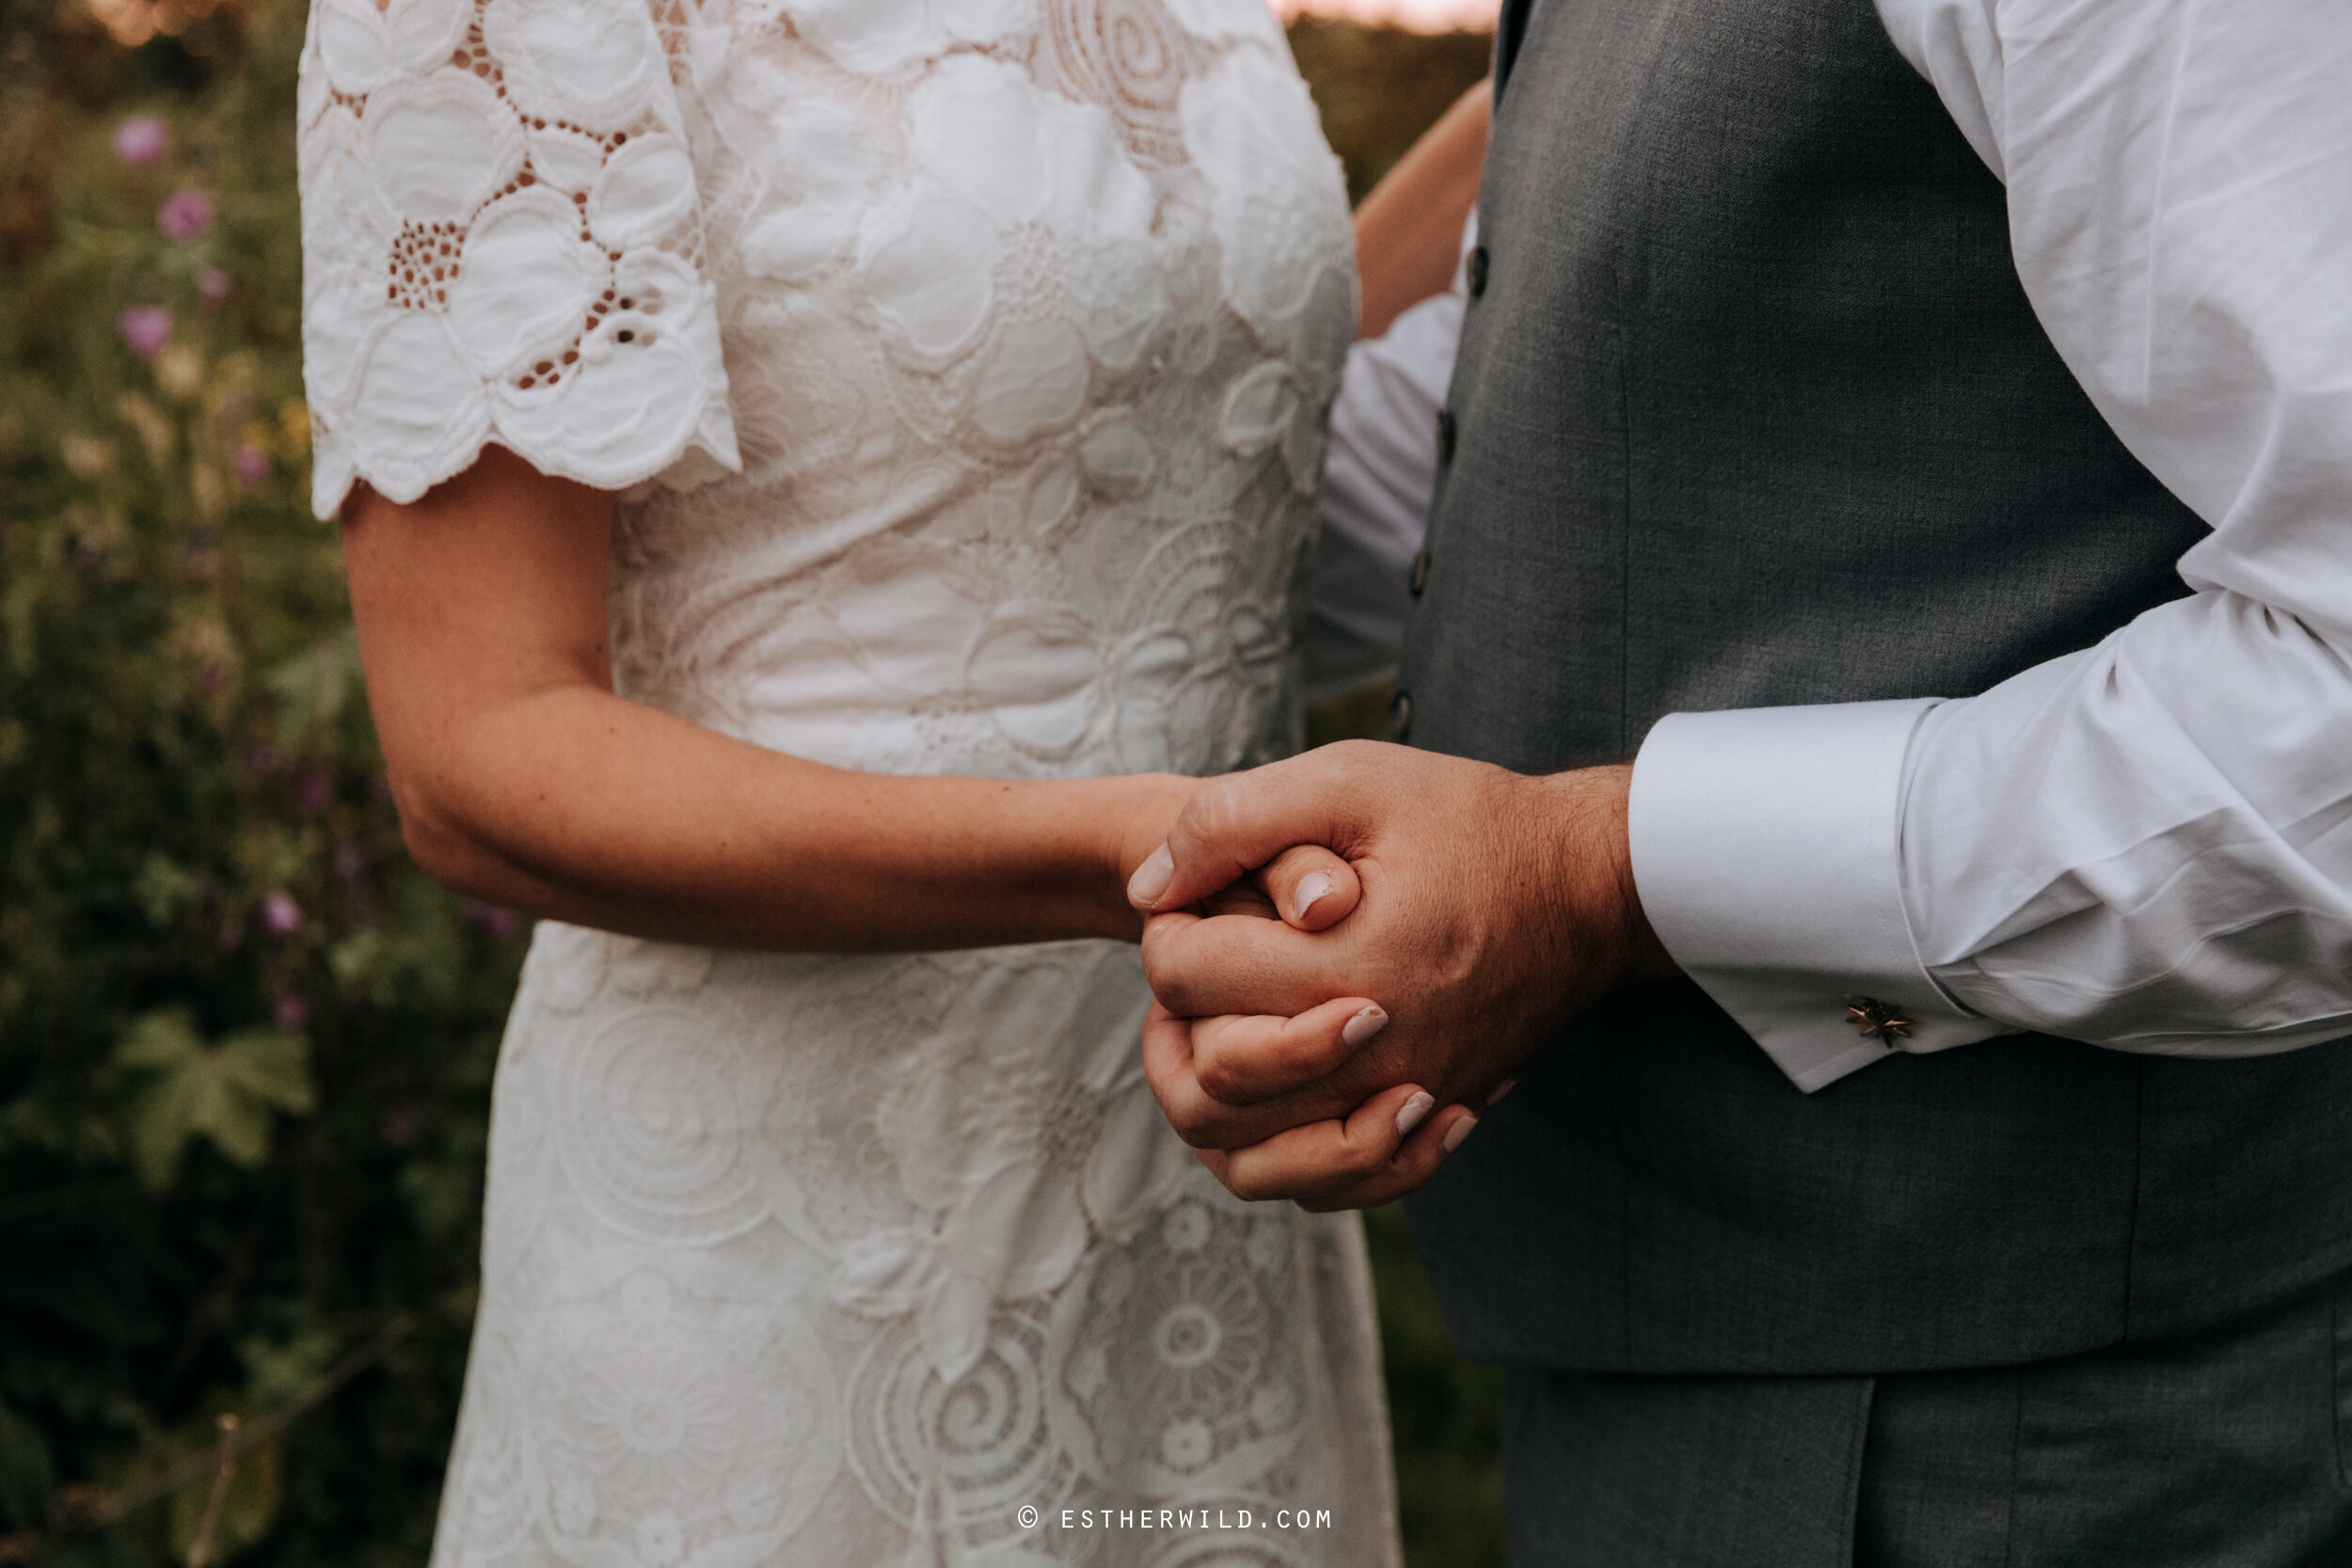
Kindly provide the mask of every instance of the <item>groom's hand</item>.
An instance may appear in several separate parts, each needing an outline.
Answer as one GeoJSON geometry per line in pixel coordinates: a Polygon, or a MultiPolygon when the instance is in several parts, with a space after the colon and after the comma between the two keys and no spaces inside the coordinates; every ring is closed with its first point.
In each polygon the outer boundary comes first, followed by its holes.
{"type": "Polygon", "coordinates": [[[1162,913],[1146,925],[1144,966],[1160,1003],[1144,1037],[1146,1072],[1173,1126],[1243,1197],[1291,1196],[1321,1209],[1383,1202],[1422,1182],[1537,1045],[1581,1009],[1616,986],[1673,973],[1635,898],[1625,828],[1629,768],[1597,768],[1541,778],[1395,746],[1353,741],[1213,783],[1196,795],[1131,885],[1131,898],[1145,911],[1187,911],[1207,895],[1300,846],[1324,847],[1354,865],[1362,903],[1331,929],[1310,934],[1272,921],[1162,913]],[[1372,1005],[1386,1017],[1371,1032],[1336,1026],[1372,1005]]]}

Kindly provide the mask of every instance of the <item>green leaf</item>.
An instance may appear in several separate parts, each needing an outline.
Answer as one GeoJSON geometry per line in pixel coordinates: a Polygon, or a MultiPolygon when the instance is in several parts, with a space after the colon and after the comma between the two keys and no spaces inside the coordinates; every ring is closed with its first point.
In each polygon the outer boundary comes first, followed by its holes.
{"type": "Polygon", "coordinates": [[[271,1028],[242,1031],[208,1047],[202,1042],[186,1009],[173,1008],[148,1014],[134,1024],[116,1052],[116,1062],[139,1081],[129,1105],[126,1129],[135,1165],[143,1183],[156,1192],[168,1185],[188,1140],[205,1136],[231,1162],[250,1169],[267,1157],[273,1113],[307,1114],[313,1106],[306,1040],[300,1036],[271,1028]]]}
{"type": "Polygon", "coordinates": [[[337,945],[328,956],[331,969],[347,991],[383,1008],[421,996],[445,1006],[454,1000],[466,967],[465,938],[454,899],[418,870],[405,866],[396,873],[389,907],[379,926],[354,933],[337,945]]]}
{"type": "Polygon", "coordinates": [[[117,1064],[131,1069],[172,1070],[203,1047],[188,1009],[174,1006],[146,1014],[133,1023],[116,1052],[117,1064]]]}
{"type": "Polygon", "coordinates": [[[275,665],[264,680],[274,699],[280,742],[297,751],[322,736],[361,686],[362,675],[356,631],[348,623],[337,632],[322,639],[304,651],[275,665]]]}
{"type": "MultiPolygon", "coordinates": [[[[266,1533],[283,1495],[285,1461],[282,1442],[272,1439],[246,1451],[236,1462],[215,1528],[210,1561],[225,1563],[257,1542],[266,1533]]],[[[209,1484],[202,1482],[181,1487],[167,1503],[167,1534],[172,1561],[183,1561],[198,1531],[210,1492],[209,1484]]],[[[214,1439],[209,1432],[190,1432],[180,1451],[211,1451],[214,1439]]]]}
{"type": "Polygon", "coordinates": [[[135,892],[151,925],[159,929],[167,927],[177,913],[200,895],[201,879],[159,850],[149,854],[135,883],[135,892]]]}
{"type": "Polygon", "coordinates": [[[242,1341],[238,1352],[248,1374],[243,1397],[260,1408],[274,1408],[290,1402],[333,1365],[339,1352],[345,1348],[338,1337],[318,1326],[300,1329],[283,1342],[258,1335],[242,1341]]]}

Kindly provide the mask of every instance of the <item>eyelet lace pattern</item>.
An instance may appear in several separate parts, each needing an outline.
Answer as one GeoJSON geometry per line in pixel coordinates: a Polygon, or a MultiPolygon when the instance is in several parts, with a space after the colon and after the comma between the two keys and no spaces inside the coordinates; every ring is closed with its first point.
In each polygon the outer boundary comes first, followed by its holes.
{"type": "MultiPolygon", "coordinates": [[[[405,501],[501,443],[546,470],[622,493],[611,607],[616,683],[632,697],[755,742],[852,768],[1023,777],[1230,769],[1282,753],[1322,426],[1353,320],[1348,230],[1337,171],[1263,0],[315,0],[301,85],[307,351],[322,516],[358,482],[405,501]]],[[[1134,1044],[1146,997],[1132,951],[1103,942],[906,957],[753,956],[647,942],[548,923],[535,939],[498,1071],[479,1328],[434,1561],[660,1568],[878,1564],[1373,1565],[1396,1562],[1376,1342],[1354,1222],[1233,1202],[1172,1138],[1140,1078],[1134,1044]],[[1150,1511],[1155,1528],[1061,1529],[1061,1510],[1150,1511]],[[1329,1512],[1327,1528],[1266,1528],[1295,1508],[1329,1512]]]]}

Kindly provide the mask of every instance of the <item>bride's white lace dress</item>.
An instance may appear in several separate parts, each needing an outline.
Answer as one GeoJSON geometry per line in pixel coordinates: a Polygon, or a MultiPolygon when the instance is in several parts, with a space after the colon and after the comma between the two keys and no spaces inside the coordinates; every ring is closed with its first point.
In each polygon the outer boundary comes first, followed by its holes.
{"type": "MultiPolygon", "coordinates": [[[[1337,170],[1263,0],[315,0],[302,82],[307,355],[322,515],[358,480],[406,500],[498,441],[547,470],[623,491],[611,611],[616,676],[626,694],[763,745],[864,769],[1035,777],[1162,768],[1209,774],[1281,752],[1323,420],[1352,325],[1349,236],[1337,170]]],[[[1139,1076],[1135,1041],[1146,997],[1133,951],[1107,942],[872,958],[724,954],[543,924],[532,945],[496,1084],[481,1314],[435,1561],[662,1568],[926,1563],[1380,1564],[1395,1561],[1385,1423],[1360,1235],[1353,1221],[1232,1201],[1168,1132],[1139,1076]]]]}

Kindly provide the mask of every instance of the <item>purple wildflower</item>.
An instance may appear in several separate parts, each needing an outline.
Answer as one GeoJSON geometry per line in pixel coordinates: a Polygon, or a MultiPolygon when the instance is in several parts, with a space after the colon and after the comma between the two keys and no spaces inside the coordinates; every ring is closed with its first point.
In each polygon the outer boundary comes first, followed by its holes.
{"type": "Polygon", "coordinates": [[[262,919],[265,927],[274,934],[281,936],[290,934],[299,927],[303,913],[294,898],[284,891],[278,890],[267,894],[262,900],[262,919]]]}
{"type": "Polygon", "coordinates": [[[279,990],[275,998],[273,1011],[274,1020],[279,1028],[290,1031],[298,1030],[307,1022],[308,1004],[301,995],[292,990],[279,990]]]}
{"type": "Polygon", "coordinates": [[[234,460],[235,470],[240,482],[248,486],[259,484],[268,477],[270,470],[270,460],[267,452],[258,445],[246,444],[239,448],[234,460]]]}
{"type": "Polygon", "coordinates": [[[152,358],[167,343],[172,328],[172,320],[169,310],[160,307],[135,307],[123,311],[119,318],[119,329],[126,344],[142,358],[152,358]]]}
{"type": "Polygon", "coordinates": [[[334,802],[333,783],[326,770],[312,768],[304,771],[295,781],[293,793],[295,803],[304,811],[315,814],[327,810],[334,802]]]}
{"type": "Polygon", "coordinates": [[[159,207],[156,219],[158,227],[166,238],[175,243],[184,243],[194,240],[211,227],[215,213],[210,198],[200,190],[186,188],[172,193],[159,207]]]}
{"type": "Polygon", "coordinates": [[[338,842],[334,850],[334,865],[337,877],[346,884],[357,883],[363,877],[366,867],[365,850],[356,842],[346,839],[338,842]]]}
{"type": "Polygon", "coordinates": [[[199,302],[207,309],[217,309],[226,300],[231,288],[231,279],[227,273],[218,268],[207,267],[199,274],[197,287],[199,302]]]}
{"type": "Polygon", "coordinates": [[[116,128],[113,137],[113,149],[119,161],[135,166],[151,166],[163,161],[170,151],[168,128],[161,116],[140,115],[124,120],[116,128]]]}
{"type": "Polygon", "coordinates": [[[493,940],[503,940],[514,934],[517,925],[517,917],[512,910],[477,900],[466,900],[463,912],[468,923],[493,940]]]}

